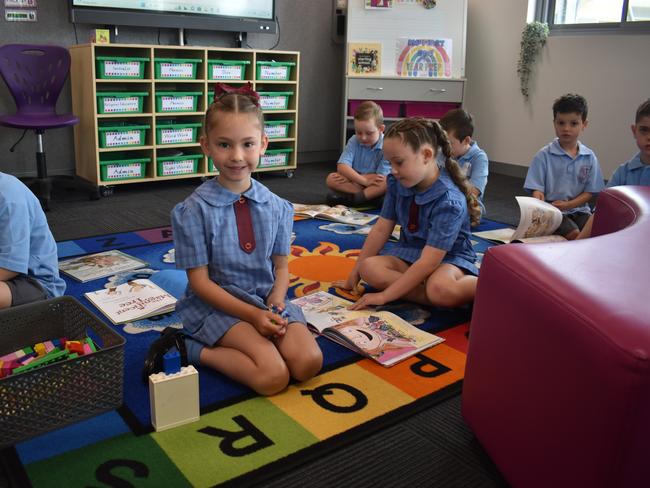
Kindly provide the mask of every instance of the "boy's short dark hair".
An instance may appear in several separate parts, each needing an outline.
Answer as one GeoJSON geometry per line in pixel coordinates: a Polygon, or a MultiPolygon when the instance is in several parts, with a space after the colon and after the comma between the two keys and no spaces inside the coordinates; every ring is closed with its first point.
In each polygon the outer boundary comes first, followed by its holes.
{"type": "Polygon", "coordinates": [[[636,112],[635,119],[635,123],[639,122],[641,118],[646,117],[650,117],[650,99],[648,99],[639,106],[636,112]]]}
{"type": "Polygon", "coordinates": [[[583,122],[587,120],[588,108],[586,100],[583,96],[576,94],[566,94],[555,100],[553,107],[553,114],[554,120],[558,113],[566,114],[567,113],[578,113],[581,117],[583,122]]]}
{"type": "Polygon", "coordinates": [[[454,136],[460,141],[464,140],[467,137],[473,137],[474,128],[472,115],[460,108],[448,111],[439,121],[442,128],[449,134],[453,133],[454,136]]]}
{"type": "Polygon", "coordinates": [[[373,119],[375,120],[377,126],[383,125],[383,112],[380,106],[376,103],[372,101],[364,101],[359,105],[355,111],[354,116],[355,120],[363,121],[367,121],[373,119]]]}

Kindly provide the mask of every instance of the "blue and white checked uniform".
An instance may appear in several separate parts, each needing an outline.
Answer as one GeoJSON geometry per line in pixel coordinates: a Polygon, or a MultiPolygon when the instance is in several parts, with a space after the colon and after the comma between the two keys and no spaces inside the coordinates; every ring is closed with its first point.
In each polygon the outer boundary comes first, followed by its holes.
{"type": "MultiPolygon", "coordinates": [[[[531,191],[536,190],[543,192],[547,202],[558,200],[571,200],[584,192],[599,193],[604,187],[604,181],[598,161],[593,151],[581,143],[578,143],[578,155],[573,159],[560,145],[557,138],[542,149],[535,155],[532,161],[525,180],[524,188],[531,191]]],[[[591,213],[590,206],[586,203],[582,206],[573,208],[563,212],[565,214],[580,212],[591,213]]]]}
{"type": "Polygon", "coordinates": [[[22,182],[13,176],[0,172],[0,242],[0,267],[5,269],[37,280],[44,290],[49,298],[61,296],[65,291],[66,286],[64,280],[59,277],[57,247],[38,199],[34,195],[22,182]]]}
{"type": "Polygon", "coordinates": [[[439,178],[426,190],[418,192],[414,189],[402,187],[392,175],[388,176],[387,189],[381,213],[382,217],[396,222],[401,225],[400,238],[396,246],[383,250],[381,254],[395,256],[409,263],[415,262],[420,257],[423,247],[427,245],[446,251],[442,262],[452,264],[474,275],[478,275],[478,269],[475,265],[476,255],[471,243],[471,233],[466,198],[449,177],[441,172],[439,178]],[[413,198],[418,206],[418,229],[413,233],[408,230],[410,208],[413,198]]]}
{"type": "MultiPolygon", "coordinates": [[[[176,205],[171,214],[175,248],[176,268],[186,269],[207,266],[210,279],[234,296],[257,307],[266,309],[265,301],[273,286],[275,279],[271,255],[289,255],[293,220],[293,209],[290,203],[274,194],[260,183],[252,179],[250,188],[243,194],[248,200],[256,243],[255,249],[249,254],[243,251],[240,246],[233,203],[241,196],[226,189],[214,178],[201,185],[183,202],[176,205]]],[[[204,346],[213,346],[230,327],[242,320],[238,317],[232,316],[214,308],[197,297],[189,285],[176,307],[181,317],[185,331],[197,342],[187,340],[189,361],[198,364],[199,350],[204,346]]],[[[300,308],[285,301],[288,322],[306,322],[300,308]]]]}
{"type": "Polygon", "coordinates": [[[608,189],[610,187],[624,185],[635,185],[650,186],[650,164],[645,164],[640,160],[640,152],[631,159],[618,167],[607,184],[608,189]]]}
{"type": "Polygon", "coordinates": [[[343,152],[339,158],[338,162],[350,166],[360,174],[368,174],[373,173],[385,175],[390,174],[390,164],[385,158],[383,152],[383,140],[384,136],[382,132],[376,144],[370,147],[360,144],[355,134],[349,139],[343,152]]]}

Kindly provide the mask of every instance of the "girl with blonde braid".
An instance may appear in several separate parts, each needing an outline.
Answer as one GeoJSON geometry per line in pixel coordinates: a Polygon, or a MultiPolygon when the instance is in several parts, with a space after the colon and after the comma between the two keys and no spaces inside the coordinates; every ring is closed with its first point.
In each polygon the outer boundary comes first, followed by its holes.
{"type": "Polygon", "coordinates": [[[347,290],[354,290],[361,279],[379,292],[365,294],[350,308],[361,309],[371,305],[381,305],[401,298],[421,304],[445,307],[457,307],[471,302],[475,294],[478,270],[475,264],[476,255],[471,244],[470,224],[477,224],[480,217],[480,206],[457,162],[451,158],[451,148],[448,138],[437,122],[422,118],[408,118],[393,124],[384,135],[384,153],[391,165],[391,174],[388,178],[387,191],[380,217],[368,235],[354,269],[345,281],[337,281],[334,285],[347,290]],[[396,246],[383,249],[396,223],[401,225],[401,236],[396,246]],[[436,161],[438,150],[442,151],[445,161],[445,171],[440,170],[436,161]]]}

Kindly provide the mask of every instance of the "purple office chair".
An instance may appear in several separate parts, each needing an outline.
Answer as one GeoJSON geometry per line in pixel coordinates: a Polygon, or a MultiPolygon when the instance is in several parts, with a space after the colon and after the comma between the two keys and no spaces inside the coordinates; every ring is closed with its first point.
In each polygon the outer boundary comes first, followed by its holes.
{"type": "Polygon", "coordinates": [[[51,182],[48,178],[43,141],[44,130],[70,126],[78,123],[79,119],[72,114],[57,114],[55,109],[58,98],[69,73],[71,59],[68,50],[62,47],[47,45],[9,44],[0,47],[0,73],[14,99],[17,109],[15,114],[0,116],[0,125],[26,130],[33,129],[37,137],[36,161],[37,167],[36,194],[39,198],[44,209],[49,209],[51,182]]]}

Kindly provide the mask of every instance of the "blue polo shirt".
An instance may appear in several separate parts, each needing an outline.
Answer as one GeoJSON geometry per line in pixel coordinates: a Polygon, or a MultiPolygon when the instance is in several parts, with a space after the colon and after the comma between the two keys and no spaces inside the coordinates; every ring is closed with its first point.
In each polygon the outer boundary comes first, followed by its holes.
{"type": "Polygon", "coordinates": [[[355,134],[349,139],[345,148],[338,161],[351,167],[360,174],[366,174],[375,173],[385,175],[390,174],[390,164],[385,158],[383,152],[383,141],[384,135],[381,134],[378,141],[371,147],[363,145],[358,141],[355,134]]]}
{"type": "Polygon", "coordinates": [[[624,185],[635,185],[650,186],[650,164],[646,164],[641,161],[640,152],[638,154],[628,161],[620,165],[615,171],[611,179],[607,182],[607,187],[610,187],[624,185]]]}
{"type": "Polygon", "coordinates": [[[480,193],[479,198],[482,201],[483,196],[488,178],[488,169],[489,163],[487,155],[485,151],[481,149],[474,140],[466,153],[457,159],[460,166],[465,172],[466,175],[471,184],[478,189],[480,193]]]}
{"type": "MultiPolygon", "coordinates": [[[[543,192],[547,202],[558,200],[571,200],[583,192],[598,193],[604,188],[604,181],[598,161],[593,151],[582,143],[578,142],[578,154],[574,158],[563,149],[556,138],[553,142],[542,148],[535,156],[532,161],[525,180],[524,188],[530,191],[537,190],[543,192]]],[[[580,212],[591,213],[588,203],[564,212],[566,214],[580,212]]]]}
{"type": "Polygon", "coordinates": [[[425,245],[446,251],[442,262],[453,264],[473,274],[479,274],[475,265],[476,254],[471,243],[471,234],[466,197],[446,174],[441,172],[439,178],[426,190],[418,192],[413,188],[405,188],[391,174],[387,180],[387,188],[381,213],[382,217],[401,224],[400,239],[396,245],[382,251],[382,254],[393,255],[407,262],[412,263],[418,260],[425,245]],[[412,201],[418,206],[417,229],[409,230],[408,225],[412,201]]]}
{"type": "Polygon", "coordinates": [[[38,200],[30,190],[19,180],[13,176],[0,172],[0,230],[0,267],[13,272],[30,277],[38,281],[50,298],[61,296],[65,291],[65,281],[59,276],[58,265],[57,246],[50,230],[44,213],[38,200]]]}
{"type": "MultiPolygon", "coordinates": [[[[184,201],[175,206],[171,214],[175,248],[176,268],[185,269],[207,266],[210,279],[236,298],[260,308],[266,308],[265,301],[275,282],[274,266],[270,258],[274,255],[287,256],[290,251],[291,235],[293,223],[293,208],[290,203],[274,194],[258,181],[251,179],[251,186],[243,195],[248,201],[256,244],[252,253],[245,253],[240,246],[234,204],[241,196],[231,192],[219,184],[215,177],[202,184],[184,201]]],[[[176,307],[182,320],[184,328],[194,339],[204,345],[213,346],[227,330],[242,319],[216,309],[195,295],[188,283],[185,294],[176,307]]],[[[285,304],[289,322],[305,322],[301,309],[287,300],[285,304]]],[[[192,353],[192,359],[198,362],[198,353],[192,353]]]]}

